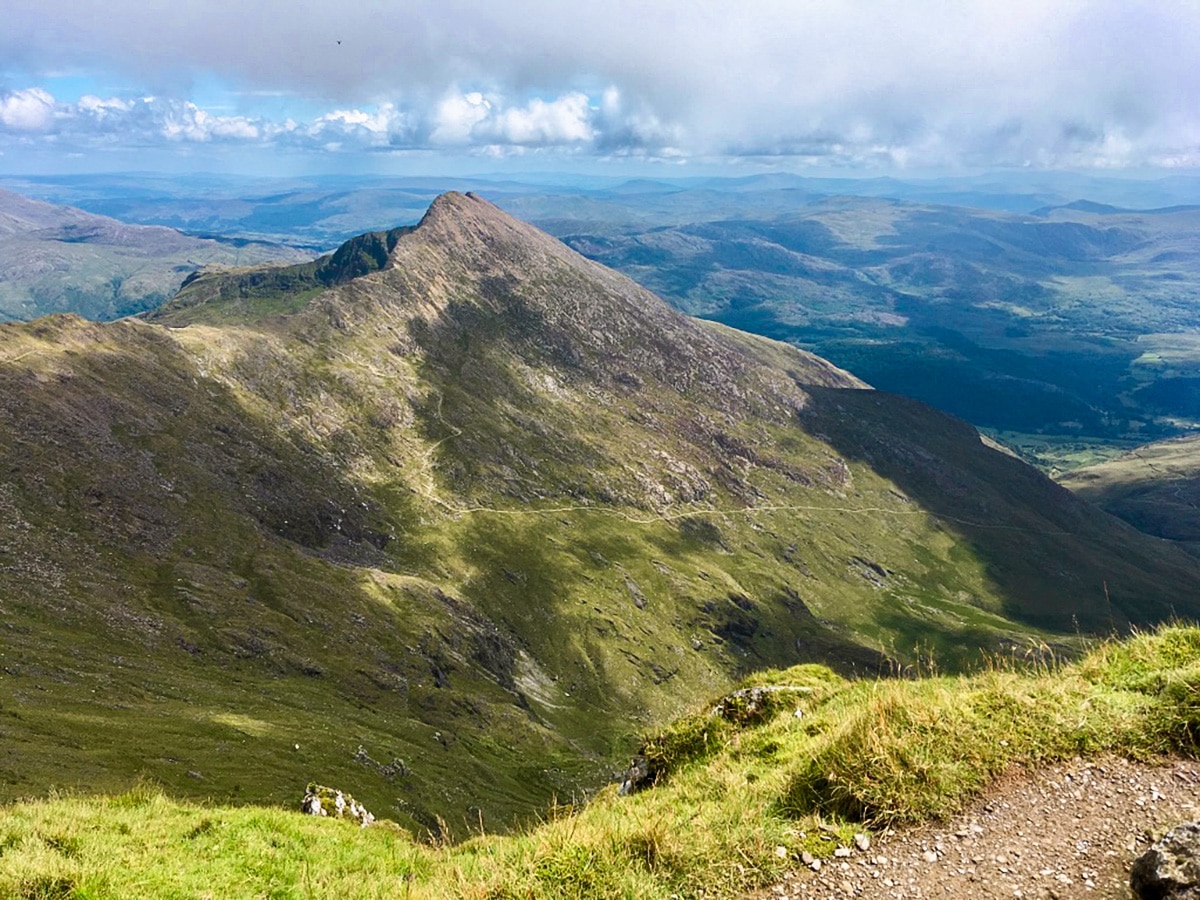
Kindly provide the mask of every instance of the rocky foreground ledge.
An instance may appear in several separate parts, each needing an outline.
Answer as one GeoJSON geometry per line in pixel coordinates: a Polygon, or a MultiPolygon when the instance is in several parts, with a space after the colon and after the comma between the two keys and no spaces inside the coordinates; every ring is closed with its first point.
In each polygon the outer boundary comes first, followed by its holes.
{"type": "Polygon", "coordinates": [[[859,898],[870,900],[912,900],[938,898],[1070,900],[1074,898],[1130,898],[1130,866],[1162,835],[1181,822],[1200,818],[1200,763],[1190,760],[1153,765],[1114,758],[1070,763],[1001,779],[988,794],[955,820],[878,835],[865,852],[855,848],[842,857],[827,860],[818,871],[799,869],[779,884],[753,895],[752,900],[859,898]]]}

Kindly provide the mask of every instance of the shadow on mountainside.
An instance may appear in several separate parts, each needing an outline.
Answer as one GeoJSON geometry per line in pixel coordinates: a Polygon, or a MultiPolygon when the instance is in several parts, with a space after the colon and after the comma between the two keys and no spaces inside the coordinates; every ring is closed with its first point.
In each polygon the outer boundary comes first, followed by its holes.
{"type": "Polygon", "coordinates": [[[1123,630],[1130,625],[1199,614],[1200,564],[1178,548],[1115,523],[1114,519],[1011,455],[986,446],[971,425],[905,397],[880,392],[804,386],[813,400],[801,415],[804,429],[826,440],[846,457],[866,463],[936,516],[947,529],[961,536],[978,556],[1005,603],[1004,615],[1035,625],[1058,629],[1123,630]]]}
{"type": "Polygon", "coordinates": [[[167,332],[129,323],[101,326],[61,316],[0,332],[20,354],[0,358],[0,633],[6,740],[0,764],[0,798],[36,794],[50,784],[87,790],[123,790],[143,776],[178,796],[291,806],[314,775],[347,787],[379,814],[437,832],[439,817],[462,831],[478,821],[471,804],[497,825],[525,817],[582,778],[596,780],[594,759],[582,752],[564,762],[567,743],[534,720],[512,683],[513,642],[484,616],[419,577],[389,576],[385,570],[425,564],[421,548],[411,543],[403,508],[383,504],[337,464],[337,457],[245,405],[227,385],[204,375],[167,332]],[[528,779],[522,768],[552,763],[563,773],[528,779]]]}

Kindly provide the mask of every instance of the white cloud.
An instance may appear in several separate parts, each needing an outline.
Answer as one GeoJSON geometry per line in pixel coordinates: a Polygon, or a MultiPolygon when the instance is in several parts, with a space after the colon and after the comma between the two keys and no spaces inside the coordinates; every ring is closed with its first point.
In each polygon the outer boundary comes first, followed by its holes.
{"type": "Polygon", "coordinates": [[[290,119],[270,132],[270,137],[286,140],[292,146],[310,146],[319,145],[325,148],[336,143],[336,150],[382,148],[405,143],[413,130],[412,116],[390,103],[383,103],[373,110],[357,109],[339,109],[319,116],[306,126],[298,126],[290,119]]]}
{"type": "Polygon", "coordinates": [[[310,128],[311,133],[319,133],[325,130],[335,130],[350,131],[361,129],[374,134],[382,134],[388,131],[388,110],[383,110],[373,113],[355,109],[349,110],[337,110],[319,117],[315,120],[310,128]]]}
{"type": "Polygon", "coordinates": [[[181,0],[166,5],[134,0],[106,0],[104,17],[95,16],[89,0],[6,0],[0,56],[18,90],[0,94],[0,129],[25,141],[50,133],[85,143],[89,135],[143,140],[281,142],[297,147],[338,143],[344,150],[408,148],[512,154],[518,150],[664,158],[771,157],[840,166],[1181,165],[1200,154],[1200,108],[1193,99],[1200,80],[1200,5],[1188,0],[948,0],[692,0],[612,0],[603,4],[550,0],[363,0],[354,17],[338,17],[324,0],[257,0],[253,17],[233,6],[181,0]],[[105,76],[173,100],[55,102],[36,75],[57,69],[105,76]],[[205,107],[187,88],[217,73],[237,99],[234,113],[205,107]],[[289,97],[291,124],[270,100],[289,97]]]}
{"type": "Polygon", "coordinates": [[[474,128],[487,120],[492,111],[492,103],[479,92],[461,93],[454,90],[439,102],[433,114],[433,129],[430,137],[431,143],[446,145],[460,145],[470,143],[474,128]]]}
{"type": "Polygon", "coordinates": [[[509,108],[496,115],[487,130],[507,143],[519,145],[551,145],[588,142],[594,138],[595,132],[591,124],[592,112],[587,95],[576,91],[548,102],[536,97],[523,107],[509,108]]]}
{"type": "Polygon", "coordinates": [[[254,142],[262,136],[263,130],[259,124],[246,117],[236,116],[231,117],[214,115],[190,102],[174,103],[168,102],[156,104],[152,98],[147,105],[158,107],[152,111],[150,119],[158,123],[162,136],[169,141],[181,141],[202,143],[212,141],[254,142]]]}
{"type": "Polygon", "coordinates": [[[213,137],[233,140],[250,141],[258,140],[261,134],[259,127],[251,120],[245,117],[217,117],[211,120],[210,133],[213,137]]]}
{"type": "Polygon", "coordinates": [[[17,132],[47,132],[53,125],[56,104],[53,96],[45,90],[35,87],[0,94],[0,127],[17,132]]]}
{"type": "Polygon", "coordinates": [[[77,105],[80,113],[92,115],[98,118],[104,118],[110,115],[118,115],[129,111],[133,106],[132,102],[114,98],[103,99],[94,95],[87,94],[81,97],[77,105]]]}

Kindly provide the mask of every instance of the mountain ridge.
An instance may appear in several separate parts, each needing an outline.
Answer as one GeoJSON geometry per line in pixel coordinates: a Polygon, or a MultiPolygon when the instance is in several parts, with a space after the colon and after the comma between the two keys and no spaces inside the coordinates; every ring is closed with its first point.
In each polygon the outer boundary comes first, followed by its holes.
{"type": "Polygon", "coordinates": [[[788,346],[684,317],[653,296],[477,198],[451,194],[435,202],[418,227],[397,234],[382,264],[340,283],[265,297],[188,293],[229,275],[202,275],[156,315],[104,325],[62,316],[0,327],[0,507],[0,593],[11,627],[1,633],[14,696],[0,790],[23,795],[52,779],[96,791],[146,774],[178,794],[279,804],[316,774],[412,829],[473,828],[481,809],[490,822],[515,823],[544,804],[609,778],[639,732],[761,668],[821,660],[846,673],[891,671],[933,656],[950,668],[1041,641],[1068,648],[1078,627],[1104,631],[1196,611],[1197,561],[1129,529],[982,442],[970,426],[915,403],[877,392],[823,360],[788,346]]]}

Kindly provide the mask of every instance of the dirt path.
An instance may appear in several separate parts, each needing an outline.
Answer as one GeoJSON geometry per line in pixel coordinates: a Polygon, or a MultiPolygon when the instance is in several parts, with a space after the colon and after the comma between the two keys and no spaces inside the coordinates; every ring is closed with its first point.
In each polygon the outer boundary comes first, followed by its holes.
{"type": "Polygon", "coordinates": [[[913,900],[917,898],[969,898],[973,900],[1049,898],[1129,898],[1128,877],[1130,863],[1169,828],[1184,821],[1200,819],[1200,763],[1194,760],[1172,761],[1159,766],[1139,764],[1115,757],[1055,766],[1032,773],[1014,773],[1004,778],[966,812],[950,821],[874,836],[867,851],[853,850],[848,857],[826,860],[817,872],[803,867],[775,886],[756,893],[746,900],[782,900],[786,898],[866,898],[870,900],[913,900]]]}

